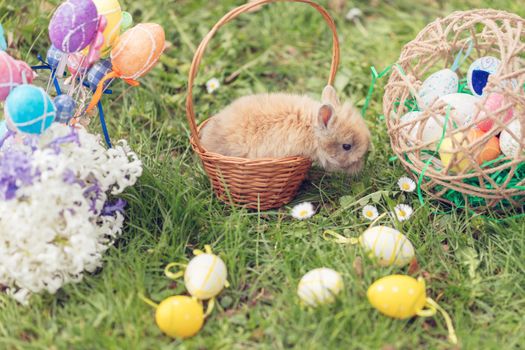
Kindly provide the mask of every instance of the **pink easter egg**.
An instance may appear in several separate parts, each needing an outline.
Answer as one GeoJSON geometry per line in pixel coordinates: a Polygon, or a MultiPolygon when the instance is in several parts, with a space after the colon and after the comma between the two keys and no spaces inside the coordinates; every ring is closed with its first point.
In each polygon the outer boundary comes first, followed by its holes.
{"type": "Polygon", "coordinates": [[[11,91],[19,85],[26,83],[31,84],[34,77],[34,73],[31,69],[25,62],[17,60],[13,58],[3,51],[0,51],[0,101],[5,101],[11,91]]]}
{"type": "MultiPolygon", "coordinates": [[[[488,111],[493,113],[497,111],[502,108],[505,102],[505,96],[499,93],[491,93],[486,99],[484,103],[484,109],[488,111]]],[[[477,126],[481,131],[486,132],[490,130],[494,125],[494,121],[493,117],[486,118],[486,114],[484,110],[481,110],[475,119],[480,121],[477,124],[477,126]]],[[[507,122],[511,120],[513,116],[513,108],[508,108],[504,113],[503,122],[507,122]]]]}
{"type": "Polygon", "coordinates": [[[78,52],[79,53],[75,53],[68,56],[68,60],[67,65],[69,71],[72,75],[83,74],[87,72],[89,70],[90,66],[89,61],[87,57],[78,52]]]}

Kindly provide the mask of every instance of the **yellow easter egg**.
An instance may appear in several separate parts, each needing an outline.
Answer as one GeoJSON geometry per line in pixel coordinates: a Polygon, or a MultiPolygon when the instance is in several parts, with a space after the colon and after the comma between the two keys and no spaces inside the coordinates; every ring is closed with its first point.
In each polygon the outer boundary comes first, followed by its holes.
{"type": "Polygon", "coordinates": [[[387,226],[375,226],[368,229],[359,237],[359,241],[364,250],[368,253],[371,258],[375,258],[380,266],[389,266],[393,265],[401,267],[409,263],[414,257],[414,249],[412,243],[399,231],[387,226]]]}
{"type": "Polygon", "coordinates": [[[310,271],[303,276],[299,283],[297,292],[301,300],[306,304],[310,306],[316,306],[324,304],[328,304],[334,302],[336,297],[340,292],[344,286],[341,275],[337,272],[328,268],[319,268],[310,271]]]}
{"type": "Polygon", "coordinates": [[[155,320],[160,330],[172,338],[186,338],[191,337],[198,333],[202,327],[204,322],[204,314],[202,305],[199,302],[192,298],[187,296],[173,296],[166,299],[159,304],[156,310],[155,320]]]}
{"type": "Polygon", "coordinates": [[[216,255],[212,254],[204,253],[194,257],[190,262],[187,267],[184,274],[184,279],[187,290],[193,296],[201,300],[206,300],[214,297],[220,293],[226,284],[227,278],[227,271],[226,266],[222,259],[216,255]]]}
{"type": "Polygon", "coordinates": [[[382,278],[374,282],[369,288],[367,292],[368,299],[372,306],[382,313],[392,318],[405,319],[415,316],[426,304],[426,293],[424,280],[421,279],[417,280],[412,277],[404,275],[391,275],[382,278]]]}
{"type": "Polygon", "coordinates": [[[103,33],[104,39],[104,43],[100,51],[103,53],[108,50],[107,49],[111,47],[115,44],[115,40],[119,37],[120,33],[120,28],[122,21],[122,10],[120,4],[118,0],[93,0],[99,14],[105,16],[107,21],[107,25],[103,33]]]}
{"type": "Polygon", "coordinates": [[[464,147],[468,146],[469,142],[468,138],[464,138],[463,133],[455,133],[452,137],[448,137],[443,139],[441,146],[439,150],[440,157],[443,167],[448,167],[453,160],[457,165],[452,166],[449,170],[455,173],[461,172],[466,170],[471,166],[471,162],[463,152],[457,150],[460,144],[464,147]],[[456,162],[459,160],[459,163],[456,162]]]}

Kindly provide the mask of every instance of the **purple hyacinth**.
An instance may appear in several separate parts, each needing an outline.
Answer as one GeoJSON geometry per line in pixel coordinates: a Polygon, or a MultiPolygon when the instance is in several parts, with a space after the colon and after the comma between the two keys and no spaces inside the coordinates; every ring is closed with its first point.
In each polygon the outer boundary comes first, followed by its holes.
{"type": "Polygon", "coordinates": [[[18,151],[13,150],[4,154],[0,154],[0,199],[5,200],[10,200],[16,197],[16,192],[20,187],[30,185],[34,182],[34,179],[39,175],[34,173],[31,164],[31,160],[30,156],[18,151]]]}

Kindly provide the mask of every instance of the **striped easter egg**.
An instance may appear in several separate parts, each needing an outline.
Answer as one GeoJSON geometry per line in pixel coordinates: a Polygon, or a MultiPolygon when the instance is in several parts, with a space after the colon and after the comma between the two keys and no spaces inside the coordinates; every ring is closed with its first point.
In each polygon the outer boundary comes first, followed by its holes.
{"type": "Polygon", "coordinates": [[[60,50],[66,53],[72,53],[80,51],[89,45],[93,40],[97,32],[99,19],[97,9],[92,0],[68,0],[57,8],[51,20],[49,26],[49,36],[53,45],[60,50]]]}
{"type": "Polygon", "coordinates": [[[32,83],[34,74],[29,66],[23,61],[16,60],[3,51],[0,51],[0,101],[4,101],[13,89],[22,84],[27,83],[32,83]]]}
{"type": "Polygon", "coordinates": [[[397,230],[386,226],[375,226],[368,229],[359,237],[359,241],[364,250],[368,253],[371,258],[375,258],[380,266],[389,266],[393,265],[401,267],[409,263],[414,257],[414,249],[412,243],[401,233],[397,230]]]}
{"type": "Polygon", "coordinates": [[[20,85],[13,90],[7,99],[4,108],[4,112],[9,124],[16,128],[20,132],[32,134],[40,134],[44,131],[51,125],[55,118],[55,107],[48,94],[42,88],[31,85],[20,85]]]}
{"type": "Polygon", "coordinates": [[[342,278],[340,274],[334,270],[329,268],[317,268],[306,273],[300,280],[297,291],[300,299],[306,304],[313,307],[326,304],[329,304],[335,301],[335,297],[340,293],[344,286],[342,278]]]}
{"type": "Polygon", "coordinates": [[[189,293],[194,297],[201,300],[211,299],[220,293],[226,284],[227,274],[226,266],[220,257],[216,255],[207,253],[203,253],[194,257],[190,262],[187,267],[184,274],[184,279],[186,287],[189,293]]]}
{"type": "Polygon", "coordinates": [[[123,79],[131,79],[136,80],[151,70],[157,62],[165,48],[165,34],[163,29],[160,25],[152,23],[141,23],[123,33],[110,53],[114,71],[123,79]]]}

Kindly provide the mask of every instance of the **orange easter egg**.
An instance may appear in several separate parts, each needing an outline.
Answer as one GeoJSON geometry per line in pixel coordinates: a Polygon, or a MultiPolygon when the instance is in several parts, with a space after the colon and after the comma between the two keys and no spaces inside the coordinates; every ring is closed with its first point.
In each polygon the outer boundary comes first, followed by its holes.
{"type": "MultiPolygon", "coordinates": [[[[477,157],[477,161],[480,165],[486,162],[496,159],[501,153],[499,142],[499,140],[496,136],[492,136],[484,145],[477,157]]],[[[486,133],[478,129],[471,129],[468,135],[470,142],[474,142],[475,140],[480,138],[484,136],[486,133]]]]}
{"type": "Polygon", "coordinates": [[[111,53],[111,58],[113,66],[113,70],[123,79],[131,79],[136,80],[150,71],[158,61],[165,47],[165,33],[163,29],[160,25],[152,23],[141,23],[130,29],[121,35],[111,53]]]}

